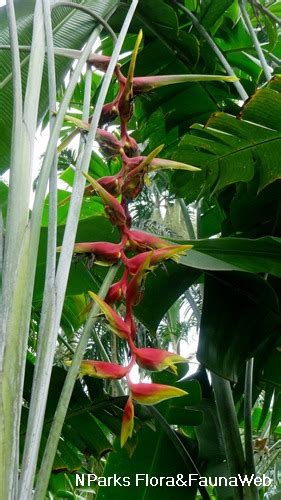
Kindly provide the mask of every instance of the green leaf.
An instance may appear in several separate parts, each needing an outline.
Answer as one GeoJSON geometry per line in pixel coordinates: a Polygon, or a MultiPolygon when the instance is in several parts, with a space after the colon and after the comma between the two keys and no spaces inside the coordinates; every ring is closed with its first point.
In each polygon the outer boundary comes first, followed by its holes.
{"type": "Polygon", "coordinates": [[[205,3],[202,10],[200,22],[203,24],[207,31],[211,31],[213,35],[217,30],[219,26],[223,21],[223,16],[226,10],[230,7],[234,0],[210,0],[205,3]]]}
{"type": "Polygon", "coordinates": [[[245,361],[260,351],[261,364],[265,363],[264,355],[275,343],[280,333],[281,318],[278,307],[278,301],[274,291],[268,283],[258,276],[241,273],[218,273],[214,274],[208,273],[205,277],[204,300],[203,306],[197,359],[206,367],[219,375],[232,381],[237,381],[245,366],[245,361]]]}
{"type": "Polygon", "coordinates": [[[172,159],[189,163],[201,168],[202,172],[189,175],[182,172],[173,174],[173,188],[177,196],[183,197],[190,202],[206,193],[217,191],[236,182],[249,182],[256,174],[259,178],[258,190],[260,191],[281,177],[280,159],[281,149],[281,130],[280,126],[281,96],[278,86],[279,76],[272,80],[275,84],[274,90],[272,85],[259,90],[248,100],[238,116],[239,119],[224,113],[215,113],[208,121],[205,127],[198,125],[193,126],[188,134],[183,137],[172,159]]]}
{"type": "Polygon", "coordinates": [[[186,256],[180,258],[181,263],[194,268],[204,270],[215,270],[219,271],[232,270],[242,270],[253,273],[268,273],[276,276],[281,277],[281,260],[280,256],[281,238],[267,237],[255,239],[237,238],[221,238],[190,241],[189,243],[193,244],[193,248],[187,252],[186,256]]]}

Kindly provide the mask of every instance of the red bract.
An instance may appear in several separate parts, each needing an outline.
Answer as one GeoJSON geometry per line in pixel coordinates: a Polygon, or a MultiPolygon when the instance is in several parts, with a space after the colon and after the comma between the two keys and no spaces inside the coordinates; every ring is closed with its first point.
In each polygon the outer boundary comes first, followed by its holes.
{"type": "Polygon", "coordinates": [[[83,173],[86,178],[91,184],[96,192],[98,193],[102,200],[105,206],[105,209],[113,225],[120,226],[124,226],[126,222],[126,215],[123,208],[119,202],[109,193],[94,179],[86,173],[83,173]]]}
{"type": "Polygon", "coordinates": [[[74,253],[85,254],[93,254],[95,258],[95,263],[102,265],[110,265],[116,262],[120,259],[121,255],[121,251],[123,247],[123,243],[115,244],[107,242],[86,242],[82,243],[76,243],[74,246],[74,253]]]}
{"type": "Polygon", "coordinates": [[[136,357],[137,364],[143,368],[153,371],[161,371],[168,368],[177,374],[177,369],[175,366],[176,363],[181,363],[186,362],[185,358],[175,353],[171,353],[171,352],[160,349],[152,348],[138,348],[134,347],[133,351],[136,357]]]}
{"type": "Polygon", "coordinates": [[[121,434],[121,447],[123,447],[127,441],[128,437],[132,437],[133,430],[134,426],[134,408],[131,397],[129,397],[126,404],[124,408],[122,421],[121,434]]]}
{"type": "Polygon", "coordinates": [[[128,249],[136,251],[142,251],[152,249],[164,248],[168,246],[167,242],[151,234],[138,230],[130,230],[126,232],[128,239],[126,245],[128,249]]]}
{"type": "Polygon", "coordinates": [[[130,335],[130,329],[128,325],[124,321],[110,306],[97,295],[93,292],[89,291],[89,294],[95,301],[99,306],[101,310],[105,316],[112,331],[118,336],[123,339],[127,339],[130,335]]]}
{"type": "Polygon", "coordinates": [[[110,287],[106,297],[106,302],[109,303],[114,303],[122,300],[125,298],[127,289],[127,272],[125,271],[121,279],[110,287]]]}
{"type": "Polygon", "coordinates": [[[103,153],[108,157],[114,157],[121,153],[122,155],[123,151],[123,146],[121,142],[115,137],[115,135],[103,129],[98,128],[97,131],[96,135],[96,139],[99,144],[101,148],[103,153]]]}
{"type": "MultiPolygon", "coordinates": [[[[91,376],[96,378],[109,379],[120,379],[126,376],[128,370],[127,367],[124,367],[115,363],[93,360],[82,360],[79,371],[79,376],[82,377],[86,375],[91,376]]],[[[69,367],[72,363],[71,361],[67,361],[64,363],[69,367]]]]}
{"type": "MultiPolygon", "coordinates": [[[[125,85],[123,89],[120,93],[118,100],[118,109],[119,115],[121,119],[121,123],[123,124],[128,122],[132,116],[133,112],[133,80],[134,74],[137,55],[138,51],[142,38],[142,29],[138,35],[136,41],[131,58],[130,64],[127,77],[125,83],[125,85]]],[[[121,84],[125,81],[123,79],[119,79],[119,83],[121,84]]]]}
{"type": "Polygon", "coordinates": [[[146,274],[149,269],[151,259],[153,252],[147,252],[145,258],[135,274],[131,279],[127,287],[126,298],[127,307],[128,305],[132,306],[140,302],[143,294],[143,285],[146,274]]]}
{"type": "Polygon", "coordinates": [[[141,383],[135,384],[129,383],[130,390],[132,394],[132,398],[136,401],[145,405],[153,405],[158,403],[164,400],[176,397],[187,395],[187,392],[176,387],[161,384],[149,383],[141,383]]]}
{"type": "Polygon", "coordinates": [[[119,196],[121,193],[122,188],[124,183],[123,178],[120,174],[117,174],[113,176],[106,176],[99,179],[98,182],[106,191],[114,196],[119,196]]]}
{"type": "MultiPolygon", "coordinates": [[[[192,248],[192,245],[176,245],[162,248],[153,251],[150,261],[150,267],[158,264],[165,260],[170,259],[177,260],[179,255],[180,254],[184,253],[192,248]]],[[[143,263],[147,257],[151,252],[144,252],[133,257],[129,259],[125,256],[122,251],[122,259],[130,274],[135,274],[143,263]]]]}

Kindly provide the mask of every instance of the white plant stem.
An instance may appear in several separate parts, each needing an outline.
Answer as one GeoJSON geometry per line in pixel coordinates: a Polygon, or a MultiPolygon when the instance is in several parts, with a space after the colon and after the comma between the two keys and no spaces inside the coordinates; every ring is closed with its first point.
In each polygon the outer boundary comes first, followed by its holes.
{"type": "MultiPolygon", "coordinates": [[[[55,155],[49,178],[49,202],[48,225],[48,238],[45,281],[42,307],[39,330],[38,350],[37,355],[34,374],[34,383],[33,383],[25,443],[22,461],[20,481],[19,484],[19,496],[22,498],[30,498],[32,493],[32,488],[38,455],[40,440],[40,435],[31,448],[32,436],[36,427],[36,420],[42,413],[42,419],[44,418],[45,406],[41,408],[37,393],[40,368],[39,362],[41,359],[41,355],[47,339],[43,338],[42,335],[48,324],[52,324],[54,319],[49,308],[50,304],[54,305],[55,301],[55,286],[54,288],[56,265],[56,254],[57,240],[56,236],[57,228],[57,155],[55,155]],[[27,476],[29,479],[30,488],[26,487],[26,491],[22,493],[22,483],[27,484],[27,476]]],[[[55,122],[55,117],[52,112],[56,109],[56,79],[55,62],[53,48],[53,38],[51,18],[51,13],[49,0],[44,0],[44,21],[46,37],[48,68],[49,98],[50,132],[52,132],[55,122]]]]}
{"type": "Polygon", "coordinates": [[[27,277],[26,273],[28,265],[27,253],[29,238],[28,222],[29,216],[29,202],[32,179],[32,168],[39,101],[44,59],[44,32],[42,8],[42,0],[37,0],[35,5],[31,54],[23,110],[22,106],[21,75],[17,42],[16,23],[13,1],[9,1],[9,19],[11,39],[13,46],[14,115],[14,121],[12,145],[11,190],[9,195],[7,225],[7,236],[4,259],[3,295],[5,299],[3,303],[3,326],[5,333],[3,341],[3,363],[1,367],[1,404],[3,412],[1,422],[1,427],[4,431],[5,439],[0,441],[1,471],[1,492],[6,500],[17,497],[19,454],[19,431],[22,401],[22,389],[23,385],[29,317],[26,313],[26,298],[25,289],[27,277]]]}

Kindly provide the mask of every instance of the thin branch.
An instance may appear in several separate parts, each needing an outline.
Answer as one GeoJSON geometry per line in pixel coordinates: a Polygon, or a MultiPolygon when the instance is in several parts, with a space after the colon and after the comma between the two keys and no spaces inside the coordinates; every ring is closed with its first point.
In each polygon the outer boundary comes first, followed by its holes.
{"type": "Polygon", "coordinates": [[[58,340],[66,346],[69,351],[73,354],[75,353],[75,351],[71,346],[65,339],[63,336],[64,335],[58,334],[58,340]]]}
{"type": "MultiPolygon", "coordinates": [[[[44,401],[44,396],[41,400],[42,380],[41,376],[45,379],[47,359],[48,354],[45,350],[45,346],[48,345],[48,336],[49,330],[46,331],[46,325],[52,324],[54,320],[54,315],[50,317],[50,304],[54,305],[55,301],[55,282],[56,260],[57,234],[57,155],[55,153],[49,179],[49,203],[47,257],[44,289],[42,309],[39,330],[39,340],[37,352],[28,419],[25,443],[22,461],[19,491],[22,499],[27,498],[31,496],[38,455],[45,408],[44,401]]],[[[50,130],[51,134],[55,125],[55,116],[53,112],[56,108],[56,77],[55,62],[53,48],[53,37],[50,4],[50,0],[45,0],[43,4],[44,22],[46,38],[48,69],[49,97],[49,110],[50,130]]]]}
{"type": "Polygon", "coordinates": [[[111,37],[115,46],[117,39],[117,38],[114,32],[108,23],[100,15],[88,8],[80,4],[79,4],[72,2],[67,2],[62,1],[61,3],[60,1],[52,5],[52,8],[59,7],[68,7],[72,9],[76,9],[81,11],[87,14],[95,19],[101,25],[102,25],[111,37]]]}
{"type": "MultiPolygon", "coordinates": [[[[212,38],[201,23],[200,23],[196,17],[191,11],[181,4],[176,0],[172,0],[178,7],[183,12],[191,19],[193,24],[197,30],[201,35],[207,42],[217,56],[222,65],[229,76],[236,76],[232,68],[223,54],[212,38]]],[[[244,102],[248,97],[248,95],[242,85],[239,81],[232,82],[241,98],[244,102]]]]}
{"type": "Polygon", "coordinates": [[[256,34],[251,23],[251,21],[245,6],[245,0],[239,0],[239,4],[241,13],[244,21],[248,29],[249,34],[252,40],[254,45],[260,62],[267,80],[268,82],[271,78],[271,74],[270,69],[264,56],[263,52],[256,34]]]}

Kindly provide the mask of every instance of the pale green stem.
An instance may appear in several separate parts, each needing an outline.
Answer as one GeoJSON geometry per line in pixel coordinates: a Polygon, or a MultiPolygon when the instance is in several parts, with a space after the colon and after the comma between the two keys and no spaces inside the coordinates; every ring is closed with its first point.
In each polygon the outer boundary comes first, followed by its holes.
{"type": "Polygon", "coordinates": [[[62,6],[71,8],[72,9],[78,9],[92,17],[101,25],[102,25],[111,37],[115,46],[117,39],[117,38],[114,32],[110,26],[106,21],[106,20],[90,9],[81,4],[77,4],[73,2],[67,2],[61,1],[63,2],[58,2],[52,5],[52,8],[57,7],[62,7],[62,6]]]}
{"type": "Polygon", "coordinates": [[[21,191],[22,187],[25,186],[23,178],[24,174],[21,163],[21,153],[19,145],[21,143],[23,124],[22,93],[22,88],[20,62],[16,20],[13,0],[7,0],[7,12],[11,45],[11,56],[13,80],[13,122],[11,152],[11,161],[7,218],[6,224],[7,228],[5,242],[3,268],[3,279],[2,286],[5,291],[3,295],[3,316],[1,326],[0,341],[0,363],[2,358],[1,352],[4,347],[4,341],[6,332],[4,308],[7,310],[10,301],[9,286],[9,277],[13,276],[12,272],[17,264],[18,258],[18,246],[22,241],[24,232],[28,219],[28,210],[26,200],[29,192],[21,191]],[[21,192],[21,196],[19,198],[19,192],[21,192]],[[7,281],[7,286],[4,282],[7,281]]]}
{"type": "MultiPolygon", "coordinates": [[[[254,458],[253,446],[252,423],[252,397],[253,375],[254,357],[246,361],[245,381],[244,398],[244,431],[245,453],[245,470],[247,475],[256,477],[256,472],[254,458]]],[[[258,490],[254,483],[251,483],[251,489],[252,495],[255,500],[258,500],[259,498],[258,490]]]]}
{"type": "MultiPolygon", "coordinates": [[[[39,472],[33,500],[44,500],[55,455],[60,436],[73,390],[82,360],[95,323],[97,319],[97,315],[99,311],[99,306],[95,303],[92,308],[84,328],[78,345],[72,360],[72,364],[68,370],[64,385],[60,397],[49,434],[44,454],[39,472]]],[[[99,293],[100,298],[105,298],[108,290],[113,281],[117,271],[117,267],[111,267],[104,281],[99,293]]]]}
{"type": "Polygon", "coordinates": [[[182,212],[182,213],[186,227],[188,233],[189,239],[194,240],[192,239],[196,239],[196,237],[192,223],[190,217],[188,210],[184,201],[181,197],[179,200],[179,201],[182,212]]]}
{"type": "MultiPolygon", "coordinates": [[[[44,351],[44,346],[48,339],[43,336],[46,328],[46,324],[52,324],[54,317],[50,315],[50,303],[54,304],[55,300],[55,286],[54,288],[56,265],[57,229],[57,155],[55,155],[49,179],[49,199],[48,232],[47,257],[43,300],[38,337],[39,339],[34,374],[24,450],[23,454],[19,484],[19,493],[22,500],[31,496],[32,488],[35,472],[40,442],[40,435],[34,436],[34,430],[39,428],[41,410],[44,415],[45,406],[40,398],[40,389],[38,385],[41,369],[45,374],[44,365],[47,361],[44,351]],[[45,356],[42,360],[42,349],[45,356]],[[41,408],[37,408],[40,404],[41,408]]],[[[53,130],[55,123],[55,116],[53,112],[56,108],[56,76],[55,63],[53,49],[53,38],[50,5],[49,0],[44,0],[44,22],[46,37],[48,68],[49,98],[50,132],[53,130]]]]}
{"type": "MultiPolygon", "coordinates": [[[[238,473],[243,477],[245,473],[244,464],[244,455],[239,431],[239,427],[231,389],[230,382],[211,372],[211,376],[212,384],[215,396],[216,404],[220,426],[224,442],[226,455],[230,476],[238,477],[238,473]]],[[[239,500],[246,498],[244,495],[242,486],[233,489],[233,498],[239,500]]]]}
{"type": "Polygon", "coordinates": [[[252,40],[256,50],[257,54],[265,75],[267,81],[271,80],[271,72],[264,55],[258,39],[254,29],[253,28],[252,24],[245,5],[245,1],[243,0],[239,0],[239,4],[241,13],[244,21],[246,25],[250,36],[252,40]]]}
{"type": "MultiPolygon", "coordinates": [[[[9,204],[10,213],[8,217],[7,240],[7,245],[5,249],[4,280],[4,289],[5,301],[3,310],[5,335],[1,396],[3,397],[3,414],[5,440],[0,452],[1,457],[4,461],[3,469],[0,463],[0,467],[4,478],[4,498],[10,499],[17,496],[19,456],[19,431],[22,403],[22,392],[24,376],[28,329],[30,317],[26,305],[26,273],[28,264],[27,253],[29,237],[27,225],[29,216],[29,202],[32,179],[32,169],[40,92],[44,60],[44,30],[41,0],[37,0],[35,5],[33,27],[32,44],[23,110],[17,104],[21,117],[17,116],[19,127],[19,135],[14,140],[18,149],[17,154],[17,167],[12,174],[16,179],[18,190],[13,187],[9,204]],[[22,230],[17,231],[19,223],[22,230]],[[14,236],[11,239],[9,233],[14,236]]],[[[15,71],[20,72],[18,63],[15,71]]],[[[20,91],[18,81],[18,92],[20,91]]]]}
{"type": "MultiPolygon", "coordinates": [[[[197,30],[201,35],[207,42],[214,52],[223,66],[225,70],[229,76],[236,76],[232,68],[223,54],[212,38],[201,23],[200,23],[196,17],[191,11],[181,4],[175,0],[172,2],[177,5],[179,9],[183,11],[192,21],[193,24],[197,30]]],[[[248,95],[242,85],[238,80],[233,83],[240,97],[243,101],[247,99],[248,95]]]]}

